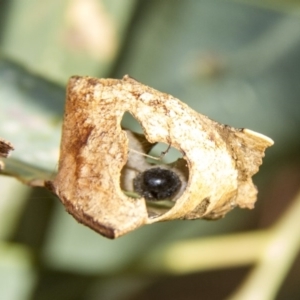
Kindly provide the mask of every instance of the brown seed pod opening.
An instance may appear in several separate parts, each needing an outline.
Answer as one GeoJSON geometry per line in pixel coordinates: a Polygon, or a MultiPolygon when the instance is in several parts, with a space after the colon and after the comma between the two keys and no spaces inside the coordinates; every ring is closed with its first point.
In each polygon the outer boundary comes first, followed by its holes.
{"type": "Polygon", "coordinates": [[[127,161],[121,172],[121,176],[120,180],[122,189],[126,195],[131,196],[135,198],[142,197],[146,200],[147,211],[149,217],[154,218],[163,214],[174,206],[175,202],[183,193],[188,181],[188,169],[186,161],[181,157],[170,163],[165,163],[164,160],[170,150],[175,150],[171,145],[165,146],[165,150],[158,155],[152,157],[149,153],[159,144],[153,144],[149,143],[143,134],[139,134],[128,130],[126,130],[127,137],[129,142],[128,151],[128,156],[127,161]]]}

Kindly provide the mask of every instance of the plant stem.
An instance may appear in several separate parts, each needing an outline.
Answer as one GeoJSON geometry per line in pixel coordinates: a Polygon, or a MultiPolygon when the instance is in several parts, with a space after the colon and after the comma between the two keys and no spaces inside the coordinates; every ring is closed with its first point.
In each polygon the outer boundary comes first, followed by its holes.
{"type": "Polygon", "coordinates": [[[260,255],[258,262],[241,287],[228,299],[233,300],[250,300],[254,299],[259,300],[263,300],[274,299],[288,271],[298,252],[300,245],[300,228],[299,224],[300,208],[300,192],[299,192],[290,208],[286,211],[279,221],[275,225],[269,229],[269,234],[268,241],[264,250],[260,255]]]}

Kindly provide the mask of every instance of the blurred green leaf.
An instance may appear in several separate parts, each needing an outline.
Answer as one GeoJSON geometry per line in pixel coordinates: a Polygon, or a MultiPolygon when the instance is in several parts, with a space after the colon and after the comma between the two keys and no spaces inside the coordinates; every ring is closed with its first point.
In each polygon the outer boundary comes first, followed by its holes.
{"type": "Polygon", "coordinates": [[[63,1],[58,0],[50,1],[26,0],[28,1],[11,0],[6,15],[1,46],[3,53],[35,72],[55,81],[65,84],[68,78],[73,75],[95,75],[103,76],[108,73],[117,55],[135,6],[136,0],[125,0],[121,1],[115,0],[108,1],[94,0],[85,0],[63,1]]]}
{"type": "Polygon", "coordinates": [[[231,0],[231,1],[240,3],[252,6],[256,6],[260,8],[270,9],[273,10],[286,13],[293,14],[297,15],[298,17],[300,14],[300,4],[299,0],[231,0]]]}
{"type": "MultiPolygon", "coordinates": [[[[63,113],[65,92],[62,88],[28,72],[24,69],[9,61],[1,59],[0,62],[0,117],[1,121],[0,132],[0,136],[8,140],[13,144],[15,149],[11,154],[10,158],[6,160],[6,165],[5,172],[16,176],[25,181],[28,179],[30,167],[33,173],[35,166],[39,173],[43,169],[48,171],[50,175],[54,173],[57,165],[61,131],[61,120],[63,113]],[[22,170],[22,163],[24,163],[24,169],[22,170]],[[23,174],[26,177],[22,178],[23,174]]],[[[32,179],[36,176],[32,174],[32,179]]]]}
{"type": "Polygon", "coordinates": [[[11,244],[0,242],[0,299],[18,300],[29,299],[30,296],[35,286],[36,280],[36,274],[32,262],[32,256],[26,247],[19,245],[11,244]]]}
{"type": "Polygon", "coordinates": [[[0,176],[1,195],[0,202],[0,240],[3,239],[10,238],[17,229],[20,216],[22,213],[27,199],[30,192],[30,188],[24,185],[22,185],[14,179],[2,176],[0,176]]]}

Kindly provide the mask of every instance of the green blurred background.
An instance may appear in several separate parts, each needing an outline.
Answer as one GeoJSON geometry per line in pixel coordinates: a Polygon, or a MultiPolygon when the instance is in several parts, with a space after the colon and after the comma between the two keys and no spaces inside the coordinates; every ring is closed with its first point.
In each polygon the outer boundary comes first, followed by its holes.
{"type": "MultiPolygon", "coordinates": [[[[171,94],[214,120],[237,127],[245,127],[265,134],[275,140],[275,145],[268,150],[259,174],[253,178],[259,190],[258,202],[254,211],[235,210],[219,221],[173,221],[144,227],[117,240],[108,240],[74,221],[58,200],[42,188],[29,188],[13,178],[0,176],[0,299],[17,300],[55,300],[107,299],[111,300],[164,299],[224,299],[241,284],[251,267],[216,270],[176,276],[163,271],[151,272],[146,269],[139,269],[139,265],[148,254],[176,241],[266,228],[280,217],[299,188],[300,178],[299,147],[300,104],[300,1],[290,1],[144,0],[50,0],[0,0],[0,136],[12,142],[16,149],[7,163],[8,171],[24,179],[36,176],[50,176],[56,171],[66,84],[71,75],[120,78],[125,74],[159,90],[171,94]]],[[[300,299],[300,261],[298,257],[280,289],[276,299],[300,299]]]]}

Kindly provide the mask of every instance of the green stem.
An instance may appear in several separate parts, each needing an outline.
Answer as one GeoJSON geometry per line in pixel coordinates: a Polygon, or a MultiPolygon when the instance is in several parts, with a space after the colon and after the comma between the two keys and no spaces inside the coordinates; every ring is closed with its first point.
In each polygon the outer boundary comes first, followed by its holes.
{"type": "Polygon", "coordinates": [[[181,274],[235,266],[239,266],[248,264],[255,263],[266,245],[267,239],[269,233],[262,230],[261,231],[223,236],[201,239],[196,239],[178,242],[166,246],[162,249],[158,249],[145,258],[139,265],[144,270],[156,272],[165,272],[175,274],[181,274]]]}
{"type": "Polygon", "coordinates": [[[246,300],[250,300],[254,299],[259,300],[263,300],[274,299],[280,287],[298,252],[300,245],[300,228],[299,224],[300,210],[300,193],[298,193],[292,205],[275,225],[269,229],[269,237],[264,251],[260,254],[258,262],[241,287],[228,299],[233,300],[237,300],[241,299],[246,300]]]}

